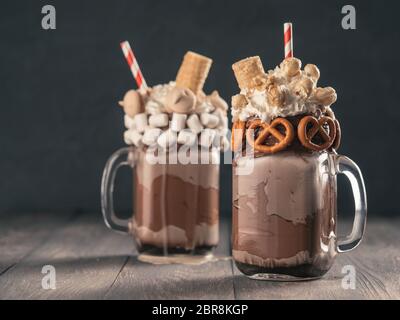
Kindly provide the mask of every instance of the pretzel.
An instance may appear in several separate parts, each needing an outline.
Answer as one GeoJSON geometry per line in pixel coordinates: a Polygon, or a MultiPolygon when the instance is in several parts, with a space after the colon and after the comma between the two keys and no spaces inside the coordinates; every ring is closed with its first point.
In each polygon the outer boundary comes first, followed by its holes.
{"type": "Polygon", "coordinates": [[[234,152],[239,151],[242,145],[244,135],[246,124],[246,123],[247,122],[238,120],[239,121],[237,121],[233,123],[231,141],[232,149],[234,152]],[[235,139],[235,135],[237,139],[235,139]]]}
{"type": "Polygon", "coordinates": [[[339,150],[337,149],[340,147],[341,141],[341,130],[340,123],[335,119],[334,121],[336,129],[336,136],[334,141],[331,147],[331,149],[339,150]]]}
{"type": "Polygon", "coordinates": [[[321,151],[330,147],[334,143],[336,136],[336,128],[334,120],[332,118],[325,116],[321,117],[319,120],[312,116],[304,116],[300,121],[298,127],[298,137],[302,145],[307,148],[316,151],[321,151]],[[312,140],[317,134],[317,132],[324,142],[320,144],[313,142],[312,140]],[[328,133],[322,125],[327,124],[329,128],[329,132],[328,133]],[[312,127],[308,130],[308,125],[312,123],[312,127]]]}
{"type": "Polygon", "coordinates": [[[246,135],[247,140],[254,150],[266,153],[275,153],[279,151],[283,150],[293,141],[294,137],[294,129],[291,123],[287,120],[283,118],[276,118],[270,125],[258,119],[253,120],[247,130],[246,135]],[[269,146],[264,144],[269,136],[272,136],[278,140],[276,144],[269,146]],[[254,141],[254,130],[258,128],[262,128],[262,130],[256,139],[254,141]],[[283,134],[276,128],[280,125],[285,128],[285,134],[283,134]]]}

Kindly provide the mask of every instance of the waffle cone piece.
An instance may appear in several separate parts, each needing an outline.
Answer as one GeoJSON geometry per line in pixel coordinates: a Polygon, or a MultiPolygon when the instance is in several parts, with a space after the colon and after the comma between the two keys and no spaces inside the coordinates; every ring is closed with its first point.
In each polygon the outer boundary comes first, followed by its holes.
{"type": "Polygon", "coordinates": [[[240,89],[246,89],[244,88],[250,89],[254,88],[256,83],[252,80],[258,76],[263,76],[265,73],[261,60],[259,56],[253,56],[255,57],[250,57],[239,61],[233,64],[232,67],[233,70],[240,89]]]}
{"type": "Polygon", "coordinates": [[[185,55],[182,63],[176,77],[176,86],[184,88],[188,88],[193,91],[196,95],[202,91],[204,84],[209,72],[212,63],[212,59],[196,53],[188,51],[185,55]]]}

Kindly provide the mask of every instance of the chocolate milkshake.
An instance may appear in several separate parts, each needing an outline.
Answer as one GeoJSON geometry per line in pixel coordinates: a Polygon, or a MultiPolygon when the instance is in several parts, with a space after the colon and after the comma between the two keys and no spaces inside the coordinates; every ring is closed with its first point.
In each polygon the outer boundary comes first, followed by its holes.
{"type": "Polygon", "coordinates": [[[160,253],[167,248],[168,253],[182,253],[195,250],[197,254],[206,251],[218,244],[219,198],[219,154],[217,150],[210,151],[201,150],[198,152],[214,158],[210,164],[189,164],[185,165],[179,164],[154,164],[146,159],[146,152],[139,152],[135,170],[134,181],[135,188],[134,193],[134,215],[132,225],[132,233],[136,239],[141,251],[160,253]]]}
{"type": "Polygon", "coordinates": [[[235,152],[233,167],[233,258],[240,271],[251,277],[259,279],[295,279],[320,277],[329,270],[337,253],[336,224],[336,176],[331,174],[334,161],[333,156],[339,144],[340,130],[330,106],[336,99],[336,92],[331,88],[316,88],[320,70],[314,65],[308,65],[301,71],[301,61],[295,58],[285,59],[280,66],[265,73],[259,57],[252,57],[238,62],[232,66],[242,92],[232,98],[232,112],[234,127],[232,146],[235,152]],[[240,175],[240,171],[248,173],[240,175]]]}
{"type": "Polygon", "coordinates": [[[321,155],[284,151],[278,154],[252,159],[244,157],[237,159],[234,169],[233,196],[233,256],[240,270],[246,274],[251,275],[259,273],[282,273],[300,277],[319,276],[325,273],[330,267],[336,252],[336,206],[336,196],[335,179],[327,174],[325,165],[328,161],[325,155],[321,155]],[[254,161],[254,172],[249,175],[236,175],[235,170],[236,166],[246,166],[246,161],[254,161]]]}
{"type": "Polygon", "coordinates": [[[176,254],[194,254],[205,255],[218,244],[219,214],[219,172],[220,150],[229,148],[229,142],[226,136],[228,129],[227,111],[228,105],[215,91],[208,95],[204,93],[203,86],[212,63],[211,59],[193,52],[188,52],[184,57],[175,81],[138,90],[129,90],[119,104],[124,109],[126,130],[124,134],[125,143],[130,146],[125,153],[126,161],[133,169],[133,216],[129,223],[129,232],[135,240],[139,252],[156,256],[176,254]]]}

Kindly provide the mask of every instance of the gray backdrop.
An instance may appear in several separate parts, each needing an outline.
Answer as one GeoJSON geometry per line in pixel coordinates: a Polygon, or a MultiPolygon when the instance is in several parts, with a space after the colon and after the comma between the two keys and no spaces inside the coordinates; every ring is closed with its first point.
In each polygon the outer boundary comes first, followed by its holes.
{"type": "MultiPolygon", "coordinates": [[[[241,58],[252,55],[261,55],[266,68],[273,68],[283,57],[283,23],[291,20],[294,24],[294,53],[306,63],[312,62],[319,66],[322,72],[321,85],[330,85],[336,88],[340,99],[333,107],[343,127],[342,153],[349,156],[358,163],[364,174],[368,193],[370,214],[396,215],[399,204],[398,133],[400,122],[400,107],[398,101],[398,86],[399,64],[397,55],[399,34],[398,19],[399,5],[394,1],[351,1],[357,11],[357,30],[342,30],[341,25],[341,9],[348,1],[135,1],[129,0],[107,1],[2,1],[0,5],[1,121],[0,130],[0,210],[10,212],[49,210],[56,211],[99,211],[100,205],[99,193],[102,170],[108,156],[123,144],[123,114],[116,104],[125,91],[135,86],[119,46],[120,40],[129,40],[133,46],[147,81],[151,84],[166,82],[174,78],[184,52],[189,49],[208,55],[215,60],[205,90],[217,88],[227,100],[238,91],[231,69],[231,64],[241,58]],[[57,29],[52,31],[41,30],[41,9],[44,4],[53,4],[57,11],[57,29]]],[[[117,189],[120,210],[128,211],[130,206],[130,177],[125,169],[117,189]]],[[[230,212],[230,166],[223,166],[221,181],[223,212],[230,212]]],[[[344,185],[340,194],[342,211],[351,211],[352,205],[344,185]]]]}

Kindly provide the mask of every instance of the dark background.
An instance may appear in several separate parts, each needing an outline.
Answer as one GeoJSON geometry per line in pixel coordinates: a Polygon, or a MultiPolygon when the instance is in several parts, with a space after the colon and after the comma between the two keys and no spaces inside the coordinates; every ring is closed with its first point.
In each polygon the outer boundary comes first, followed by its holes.
{"type": "MultiPolygon", "coordinates": [[[[321,71],[320,86],[333,86],[338,92],[338,101],[333,107],[342,125],[343,141],[340,151],[358,163],[364,174],[369,199],[369,213],[373,215],[396,215],[399,208],[399,148],[400,106],[398,102],[399,50],[398,2],[391,1],[166,1],[15,1],[0,1],[0,91],[1,95],[0,132],[0,210],[4,212],[41,211],[100,211],[100,185],[102,170],[109,155],[123,145],[123,113],[116,103],[127,90],[136,86],[119,47],[119,41],[130,40],[147,81],[151,86],[174,79],[184,53],[190,49],[211,57],[215,60],[205,87],[207,92],[217,87],[227,101],[238,89],[230,67],[232,63],[247,56],[261,55],[266,69],[272,68],[283,59],[283,22],[294,22],[294,52],[303,62],[317,64],[321,71]],[[41,29],[41,7],[46,4],[55,5],[57,12],[57,30],[41,29]],[[353,4],[357,11],[357,30],[343,30],[341,9],[344,4],[353,4]]],[[[120,210],[127,211],[130,206],[130,175],[121,173],[117,191],[120,210]]],[[[221,177],[222,211],[230,213],[230,166],[224,165],[221,177]]],[[[350,213],[352,206],[347,187],[343,186],[340,196],[342,210],[350,213]]]]}

